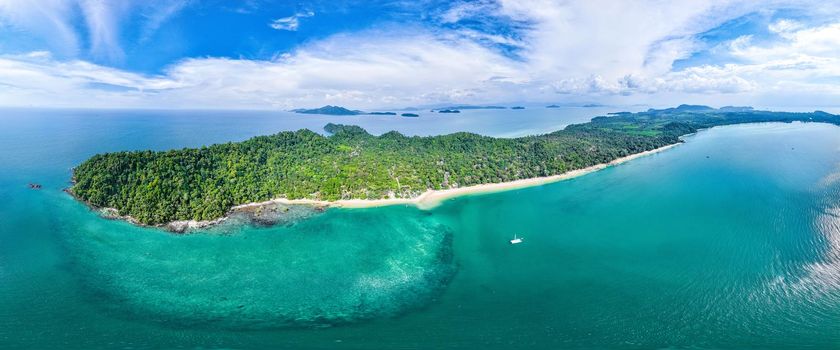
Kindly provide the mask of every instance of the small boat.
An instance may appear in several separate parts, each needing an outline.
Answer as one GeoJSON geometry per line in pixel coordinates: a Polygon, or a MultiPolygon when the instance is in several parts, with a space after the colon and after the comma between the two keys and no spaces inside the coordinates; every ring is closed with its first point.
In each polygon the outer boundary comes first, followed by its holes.
{"type": "Polygon", "coordinates": [[[515,234],[514,237],[514,238],[510,240],[510,244],[517,244],[522,243],[523,239],[522,238],[518,238],[515,234]]]}

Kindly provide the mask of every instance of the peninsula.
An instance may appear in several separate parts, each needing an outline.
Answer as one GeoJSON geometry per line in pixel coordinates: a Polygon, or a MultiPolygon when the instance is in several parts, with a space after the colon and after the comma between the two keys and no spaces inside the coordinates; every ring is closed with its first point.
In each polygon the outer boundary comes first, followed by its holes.
{"type": "Polygon", "coordinates": [[[461,188],[485,184],[488,191],[508,188],[503,183],[515,182],[520,187],[563,178],[574,174],[598,169],[610,163],[679,143],[679,137],[701,129],[722,125],[759,122],[818,122],[840,124],[840,117],[825,112],[799,113],[758,111],[741,107],[722,109],[685,105],[674,108],[596,117],[587,123],[571,125],[562,130],[542,135],[513,138],[496,138],[467,133],[425,137],[409,137],[393,131],[375,137],[358,126],[329,124],[324,128],[331,136],[325,136],[306,130],[256,137],[243,142],[219,144],[195,149],[120,152],[95,155],[74,169],[74,184],[69,190],[73,195],[95,207],[115,209],[119,215],[132,217],[138,223],[152,225],[181,220],[211,220],[223,217],[234,207],[272,200],[288,201],[292,203],[339,203],[345,206],[357,206],[376,199],[385,204],[416,203],[417,199],[443,190],[455,195],[473,192],[461,188]]]}

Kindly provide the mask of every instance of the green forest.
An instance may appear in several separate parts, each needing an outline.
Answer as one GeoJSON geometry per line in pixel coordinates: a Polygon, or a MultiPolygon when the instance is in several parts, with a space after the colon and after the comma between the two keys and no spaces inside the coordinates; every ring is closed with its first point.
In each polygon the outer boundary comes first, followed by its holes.
{"type": "Polygon", "coordinates": [[[799,113],[756,111],[748,107],[726,107],[684,106],[636,113],[620,113],[594,118],[588,123],[571,125],[562,130],[542,135],[513,138],[495,138],[464,132],[432,137],[406,136],[394,131],[375,136],[356,126],[329,124],[325,126],[326,136],[305,129],[256,137],[242,142],[219,144],[199,148],[164,151],[129,151],[95,155],[74,169],[72,194],[94,206],[116,208],[121,215],[128,215],[145,224],[159,224],[177,220],[211,220],[225,215],[232,206],[276,198],[333,200],[346,199],[378,199],[392,197],[414,197],[429,189],[443,189],[553,175],[606,162],[625,156],[680,142],[679,137],[704,128],[722,125],[759,122],[820,122],[840,124],[839,117],[825,112],[799,113]]]}

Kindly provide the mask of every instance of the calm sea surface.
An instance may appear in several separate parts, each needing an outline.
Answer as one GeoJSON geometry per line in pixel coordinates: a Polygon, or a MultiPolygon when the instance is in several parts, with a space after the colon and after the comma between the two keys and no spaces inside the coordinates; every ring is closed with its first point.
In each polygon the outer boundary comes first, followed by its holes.
{"type": "Polygon", "coordinates": [[[457,198],[429,212],[406,207],[351,210],[333,209],[270,228],[230,225],[190,235],[177,235],[101,219],[61,191],[69,184],[70,168],[96,153],[121,150],[179,148],[246,139],[252,136],[302,128],[320,129],[327,121],[361,125],[376,134],[395,129],[412,136],[466,131],[498,136],[516,136],[552,131],[609,111],[601,108],[509,111],[467,111],[459,115],[423,115],[419,118],[369,116],[347,117],[310,116],[260,112],[78,111],[0,110],[0,348],[292,348],[387,349],[634,348],[840,348],[840,127],[818,124],[758,124],[715,128],[692,135],[679,147],[566,182],[502,193],[457,198]],[[525,242],[512,247],[507,241],[517,233],[525,242]],[[44,184],[41,191],[27,189],[29,181],[44,184]]]}

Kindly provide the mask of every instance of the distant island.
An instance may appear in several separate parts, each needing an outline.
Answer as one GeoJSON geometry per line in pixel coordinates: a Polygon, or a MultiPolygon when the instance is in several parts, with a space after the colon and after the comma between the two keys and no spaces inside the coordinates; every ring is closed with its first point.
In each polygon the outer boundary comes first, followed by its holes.
{"type": "Polygon", "coordinates": [[[507,107],[501,106],[482,106],[464,105],[461,105],[457,106],[451,106],[443,108],[437,109],[438,110],[446,109],[455,110],[465,110],[486,109],[507,109],[507,107]]]}
{"type": "Polygon", "coordinates": [[[443,109],[436,112],[441,113],[460,113],[460,110],[454,109],[443,109]]]}
{"type": "Polygon", "coordinates": [[[515,107],[511,107],[511,109],[516,110],[523,110],[526,108],[522,106],[513,106],[515,107]]]}
{"type": "MultiPolygon", "coordinates": [[[[568,107],[575,107],[590,108],[601,107],[605,107],[605,105],[596,103],[586,103],[584,104],[564,104],[568,107]]],[[[552,104],[545,107],[546,108],[562,108],[563,106],[555,104],[552,104]]]]}
{"type": "Polygon", "coordinates": [[[328,105],[319,108],[311,109],[297,109],[291,110],[296,113],[307,114],[336,115],[391,115],[395,116],[398,113],[392,112],[366,112],[359,110],[352,110],[339,106],[328,105]]]}
{"type": "Polygon", "coordinates": [[[404,117],[419,117],[419,115],[414,113],[402,113],[401,116],[404,117]]]}
{"type": "Polygon", "coordinates": [[[327,105],[319,108],[311,109],[295,109],[291,111],[302,114],[312,114],[335,115],[356,115],[365,114],[365,112],[357,110],[350,110],[346,108],[338,106],[327,105]]]}
{"type": "Polygon", "coordinates": [[[798,113],[758,111],[745,107],[719,109],[703,106],[682,105],[678,107],[596,117],[588,123],[569,125],[565,129],[542,135],[514,138],[494,138],[465,132],[431,137],[408,137],[394,131],[375,136],[356,126],[329,124],[324,128],[331,136],[325,136],[306,129],[257,137],[241,142],[166,151],[138,151],[97,154],[73,169],[73,185],[67,192],[96,208],[107,208],[140,224],[157,225],[179,220],[211,220],[224,217],[233,207],[274,200],[296,203],[338,204],[348,206],[362,206],[374,203],[410,203],[439,194],[458,195],[475,188],[500,189],[552,181],[602,168],[610,163],[624,160],[681,142],[680,136],[715,126],[759,122],[820,122],[840,125],[840,117],[826,112],[798,113]]]}

